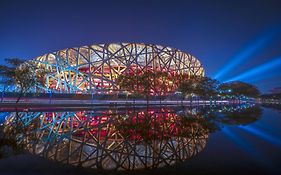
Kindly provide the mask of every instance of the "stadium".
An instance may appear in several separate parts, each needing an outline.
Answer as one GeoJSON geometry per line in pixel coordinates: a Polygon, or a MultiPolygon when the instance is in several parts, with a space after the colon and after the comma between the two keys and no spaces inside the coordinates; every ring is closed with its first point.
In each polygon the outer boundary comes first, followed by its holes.
{"type": "MultiPolygon", "coordinates": [[[[89,93],[112,93],[121,89],[116,83],[116,79],[121,75],[138,75],[144,72],[165,72],[168,76],[173,78],[181,76],[189,78],[191,75],[204,76],[204,70],[202,64],[193,56],[180,50],[153,44],[133,43],[112,43],[110,44],[99,44],[95,45],[69,48],[40,56],[34,59],[38,67],[48,70],[48,72],[45,78],[46,80],[45,86],[36,87],[37,91],[47,91],[66,93],[80,93],[84,94],[89,93]]],[[[171,84],[166,90],[170,92],[176,90],[176,85],[170,81],[160,81],[164,84],[171,84]]]]}

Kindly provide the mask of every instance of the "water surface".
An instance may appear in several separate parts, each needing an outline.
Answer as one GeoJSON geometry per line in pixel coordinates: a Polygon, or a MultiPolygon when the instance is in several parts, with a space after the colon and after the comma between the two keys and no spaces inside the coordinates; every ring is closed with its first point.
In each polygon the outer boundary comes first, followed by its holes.
{"type": "Polygon", "coordinates": [[[26,128],[21,140],[26,144],[27,154],[0,160],[1,165],[0,170],[4,172],[41,172],[48,174],[68,174],[71,169],[71,174],[86,173],[100,173],[104,174],[116,172],[121,173],[170,174],[174,173],[181,174],[247,174],[251,173],[260,174],[280,174],[281,146],[281,113],[276,109],[266,108],[249,104],[235,106],[197,107],[149,108],[114,108],[77,111],[53,111],[6,113],[6,125],[10,128],[15,127],[15,118],[20,117],[26,128]],[[12,165],[16,167],[14,169],[6,168],[12,165]],[[48,169],[47,165],[52,165],[53,169],[48,169]],[[30,166],[36,164],[36,168],[30,166]]]}

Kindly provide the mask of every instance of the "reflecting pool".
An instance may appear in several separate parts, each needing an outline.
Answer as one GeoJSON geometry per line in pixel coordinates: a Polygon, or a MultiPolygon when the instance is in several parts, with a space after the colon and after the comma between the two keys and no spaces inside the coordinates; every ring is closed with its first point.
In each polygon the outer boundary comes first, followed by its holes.
{"type": "MultiPolygon", "coordinates": [[[[16,130],[20,127],[22,132],[17,133],[18,142],[25,146],[25,150],[32,154],[60,164],[70,165],[73,167],[85,168],[105,171],[110,170],[125,171],[144,170],[149,174],[151,170],[178,171],[181,169],[187,172],[186,169],[192,170],[199,162],[205,167],[212,165],[205,159],[212,159],[212,156],[222,157],[222,160],[229,160],[230,155],[235,159],[234,153],[240,154],[237,147],[244,150],[247,156],[259,159],[264,159],[259,154],[252,142],[247,139],[248,134],[254,135],[277,147],[274,161],[276,161],[280,155],[281,139],[281,133],[273,136],[257,129],[253,124],[257,124],[262,117],[265,108],[252,104],[243,104],[234,106],[167,107],[121,108],[115,108],[74,111],[48,111],[20,112],[2,113],[3,117],[5,113],[5,132],[16,130]],[[223,149],[230,148],[225,138],[229,139],[237,146],[228,150],[227,152],[222,153],[223,149]],[[213,141],[215,137],[220,137],[224,135],[223,141],[213,141]],[[212,148],[210,155],[204,158],[206,152],[210,152],[209,148],[212,148]],[[199,160],[201,152],[204,160],[199,160]]],[[[274,173],[279,171],[275,164],[269,170],[274,173]]],[[[280,119],[272,123],[280,128],[280,119]]],[[[266,160],[260,164],[266,166],[267,162],[266,160]]],[[[201,174],[213,172],[204,170],[201,174]]],[[[266,125],[260,124],[260,127],[267,127],[266,125]]],[[[245,160],[241,156],[241,163],[245,160]]],[[[217,157],[213,157],[214,161],[217,157]]]]}

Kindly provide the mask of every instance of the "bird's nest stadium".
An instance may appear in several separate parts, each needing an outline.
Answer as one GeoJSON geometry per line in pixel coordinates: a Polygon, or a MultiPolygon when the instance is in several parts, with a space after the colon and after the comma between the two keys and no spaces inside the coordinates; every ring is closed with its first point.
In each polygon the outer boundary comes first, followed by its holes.
{"type": "MultiPolygon", "coordinates": [[[[111,93],[119,89],[119,88],[115,81],[121,74],[129,73],[130,74],[139,74],[146,71],[157,71],[166,72],[169,76],[174,77],[181,75],[187,77],[193,75],[200,76],[204,76],[204,70],[202,64],[193,56],[180,50],[153,44],[131,43],[112,43],[110,44],[99,44],[95,45],[69,48],[40,56],[34,59],[38,67],[48,70],[45,87],[38,87],[37,89],[48,91],[68,93],[93,93],[98,92],[111,93]]],[[[171,91],[175,90],[175,86],[167,90],[171,91]]],[[[164,82],[167,83],[173,84],[170,82],[164,82]]]]}

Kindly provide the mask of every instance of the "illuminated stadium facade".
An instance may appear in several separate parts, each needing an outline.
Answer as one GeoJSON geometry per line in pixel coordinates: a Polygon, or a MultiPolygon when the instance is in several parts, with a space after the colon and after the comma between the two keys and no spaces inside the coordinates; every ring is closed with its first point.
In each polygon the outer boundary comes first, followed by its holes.
{"type": "MultiPolygon", "coordinates": [[[[37,87],[37,90],[42,91],[48,91],[70,93],[94,93],[98,92],[111,93],[117,90],[120,90],[115,80],[122,74],[132,74],[137,75],[147,71],[158,71],[167,73],[171,77],[183,76],[188,77],[191,75],[204,76],[204,70],[201,63],[193,56],[189,54],[173,48],[150,44],[124,43],[113,43],[111,44],[100,44],[88,46],[70,48],[47,54],[35,58],[38,67],[45,69],[49,72],[46,76],[46,82],[45,87],[37,87]]],[[[161,83],[172,84],[166,91],[175,91],[176,89],[172,82],[163,82],[161,83]]]]}

